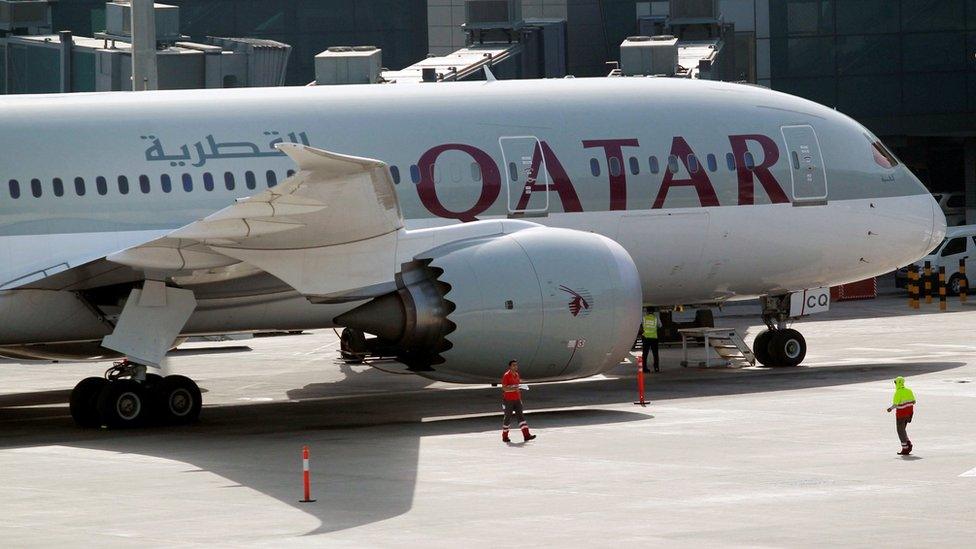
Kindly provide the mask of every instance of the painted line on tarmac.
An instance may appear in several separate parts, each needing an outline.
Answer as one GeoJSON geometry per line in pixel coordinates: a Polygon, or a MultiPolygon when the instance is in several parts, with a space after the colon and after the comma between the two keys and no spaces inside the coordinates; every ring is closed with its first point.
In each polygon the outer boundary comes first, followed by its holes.
{"type": "Polygon", "coordinates": [[[970,345],[946,344],[920,343],[910,343],[906,345],[912,346],[923,347],[950,348],[956,348],[961,349],[976,350],[976,346],[970,345]]]}
{"type": "Polygon", "coordinates": [[[974,468],[961,474],[960,477],[976,477],[976,468],[974,468]]]}
{"type": "Polygon", "coordinates": [[[895,353],[899,353],[907,351],[906,349],[879,348],[863,347],[851,347],[846,350],[855,351],[874,352],[895,353]]]}

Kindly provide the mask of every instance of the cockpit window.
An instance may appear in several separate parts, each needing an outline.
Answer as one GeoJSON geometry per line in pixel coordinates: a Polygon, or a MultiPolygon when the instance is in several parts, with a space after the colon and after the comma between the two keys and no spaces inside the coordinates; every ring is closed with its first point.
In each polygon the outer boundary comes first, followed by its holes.
{"type": "Polygon", "coordinates": [[[887,169],[891,169],[899,165],[899,162],[893,154],[882,144],[880,140],[865,133],[865,136],[871,144],[872,153],[875,162],[880,166],[887,169]]]}

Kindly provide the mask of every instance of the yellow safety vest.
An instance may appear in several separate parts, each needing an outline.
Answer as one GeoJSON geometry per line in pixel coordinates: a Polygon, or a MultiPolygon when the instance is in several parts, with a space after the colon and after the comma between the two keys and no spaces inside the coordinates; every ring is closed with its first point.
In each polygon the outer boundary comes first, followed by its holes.
{"type": "Polygon", "coordinates": [[[657,318],[655,314],[648,314],[643,317],[643,338],[656,339],[657,337],[657,318]]]}

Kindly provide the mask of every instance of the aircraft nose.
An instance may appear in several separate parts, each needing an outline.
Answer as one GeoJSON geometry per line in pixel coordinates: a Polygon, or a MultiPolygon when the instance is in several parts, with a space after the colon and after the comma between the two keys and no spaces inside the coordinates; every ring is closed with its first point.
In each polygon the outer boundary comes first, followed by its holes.
{"type": "Polygon", "coordinates": [[[932,226],[929,244],[925,253],[931,252],[945,237],[947,229],[947,221],[943,211],[936,200],[929,194],[930,201],[932,226]]]}

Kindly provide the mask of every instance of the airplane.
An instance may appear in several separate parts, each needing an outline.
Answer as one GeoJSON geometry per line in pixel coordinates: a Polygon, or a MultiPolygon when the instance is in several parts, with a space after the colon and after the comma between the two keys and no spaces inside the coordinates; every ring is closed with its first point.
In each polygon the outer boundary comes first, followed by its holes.
{"type": "Polygon", "coordinates": [[[754,341],[756,357],[768,366],[796,366],[806,354],[806,341],[787,321],[823,306],[825,288],[889,272],[928,253],[945,236],[945,217],[921,182],[865,127],[831,108],[754,85],[663,78],[597,78],[289,88],[162,91],[13,96],[0,98],[0,146],[5,153],[0,181],[0,356],[33,359],[123,359],[101,377],[84,378],[72,391],[70,410],[79,426],[190,423],[200,415],[201,392],[191,378],[155,374],[166,353],[185,336],[343,327],[360,342],[369,333],[384,355],[405,372],[454,383],[494,383],[509,358],[518,357],[525,382],[558,381],[595,375],[617,365],[630,350],[644,307],[708,306],[759,297],[766,329],[754,341]]]}

